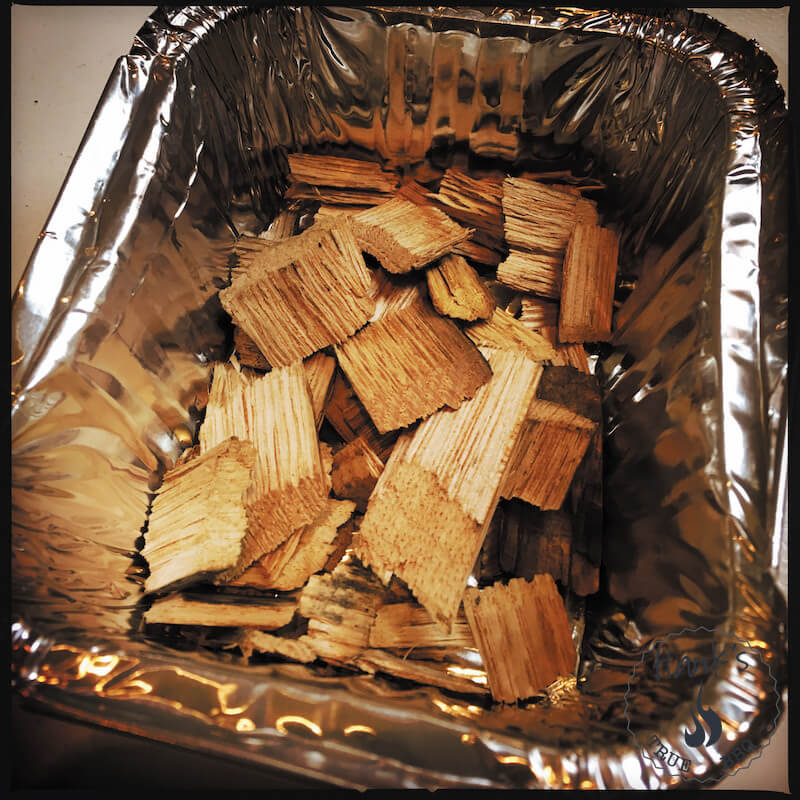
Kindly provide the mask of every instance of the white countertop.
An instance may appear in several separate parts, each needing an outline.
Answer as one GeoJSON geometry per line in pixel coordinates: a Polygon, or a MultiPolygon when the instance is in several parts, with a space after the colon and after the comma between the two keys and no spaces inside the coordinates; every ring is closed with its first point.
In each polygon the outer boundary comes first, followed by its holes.
{"type": "MultiPolygon", "coordinates": [[[[11,5],[12,220],[11,291],[15,289],[59,191],[116,59],[128,51],[135,34],[155,6],[31,6],[11,5]]],[[[775,9],[700,8],[694,9],[712,15],[743,36],[754,39],[769,53],[778,67],[780,81],[788,93],[788,7],[775,9]]],[[[787,762],[788,744],[786,715],[764,754],[747,769],[719,784],[720,789],[757,789],[788,792],[787,762]]]]}

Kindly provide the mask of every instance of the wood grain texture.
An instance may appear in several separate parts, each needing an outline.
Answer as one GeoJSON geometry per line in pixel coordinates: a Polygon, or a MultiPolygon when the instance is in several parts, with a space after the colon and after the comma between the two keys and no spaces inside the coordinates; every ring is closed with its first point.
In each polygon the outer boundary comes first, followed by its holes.
{"type": "Polygon", "coordinates": [[[406,582],[416,598],[447,631],[455,618],[463,589],[496,506],[515,443],[536,390],[542,367],[522,353],[485,349],[493,373],[492,378],[456,411],[444,410],[429,416],[414,431],[401,435],[370,500],[355,551],[385,581],[393,573],[406,582]]]}
{"type": "Polygon", "coordinates": [[[350,218],[356,238],[361,249],[373,255],[387,271],[394,273],[405,273],[425,266],[451,252],[456,245],[472,236],[472,229],[461,227],[440,210],[432,206],[418,205],[400,196],[391,201],[355,214],[350,218]]]}
{"type": "Polygon", "coordinates": [[[511,703],[534,696],[558,678],[572,673],[576,665],[576,653],[564,604],[552,576],[546,574],[536,576],[530,581],[515,579],[506,584],[496,584],[482,589],[468,588],[464,595],[465,612],[486,668],[492,697],[498,702],[511,703]]]}
{"type": "Polygon", "coordinates": [[[441,314],[456,319],[471,321],[490,318],[495,306],[494,299],[474,270],[463,257],[456,255],[447,255],[439,263],[426,271],[426,276],[429,295],[434,308],[441,314]]]}
{"type": "Polygon", "coordinates": [[[190,459],[166,473],[152,504],[142,555],[147,561],[150,573],[145,582],[145,593],[160,591],[195,578],[224,574],[242,567],[243,545],[248,529],[244,498],[255,468],[256,450],[250,442],[228,439],[199,456],[190,459]]]}
{"type": "Polygon", "coordinates": [[[407,426],[443,407],[457,408],[488,380],[491,374],[488,364],[475,346],[452,321],[437,314],[425,299],[420,298],[391,307],[353,336],[336,347],[339,364],[378,431],[384,433],[407,426]]]}
{"type": "Polygon", "coordinates": [[[214,368],[213,379],[205,420],[199,434],[201,451],[206,452],[224,440],[234,437],[252,442],[257,454],[253,481],[246,494],[249,528],[244,547],[247,558],[244,567],[278,546],[297,529],[312,522],[322,510],[329,492],[329,479],[322,462],[309,390],[302,363],[278,369],[264,375],[240,373],[231,365],[219,364],[214,368]]]}
{"type": "Polygon", "coordinates": [[[372,279],[347,221],[344,217],[332,224],[318,223],[299,235],[273,243],[255,239],[242,270],[233,280],[231,286],[219,293],[222,304],[233,320],[255,343],[268,362],[274,366],[287,366],[351,335],[369,320],[375,305],[368,295],[372,279]]]}
{"type": "Polygon", "coordinates": [[[571,235],[564,260],[558,334],[560,342],[593,342],[610,340],[615,282],[618,266],[619,235],[613,231],[593,223],[579,221],[571,235]]]}

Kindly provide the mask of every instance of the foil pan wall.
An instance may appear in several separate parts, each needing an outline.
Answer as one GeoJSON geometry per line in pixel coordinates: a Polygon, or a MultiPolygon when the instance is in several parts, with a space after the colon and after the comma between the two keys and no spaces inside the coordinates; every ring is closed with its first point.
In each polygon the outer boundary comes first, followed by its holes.
{"type": "MultiPolygon", "coordinates": [[[[666,17],[581,9],[275,8],[161,9],[142,28],[129,55],[119,59],[14,299],[12,314],[13,677],[20,690],[50,709],[154,738],[316,776],[343,786],[650,788],[680,785],[680,779],[655,772],[629,735],[623,714],[630,671],[657,636],[687,628],[707,630],[689,644],[700,652],[725,631],[758,646],[763,669],[747,682],[732,672],[706,688],[705,700],[724,712],[728,735],[704,752],[703,774],[711,781],[742,733],[764,744],[775,726],[776,710],[767,690],[786,687],[785,565],[788,168],[787,116],[774,65],[760,50],[706,17],[679,10],[666,17]],[[345,143],[402,164],[447,157],[455,146],[471,146],[475,156],[586,169],[606,180],[605,212],[624,225],[622,282],[650,275],[653,295],[621,326],[596,363],[604,393],[606,520],[602,597],[589,604],[579,678],[542,702],[523,708],[478,706],[429,688],[412,688],[365,675],[342,676],[284,663],[245,667],[230,655],[167,647],[140,635],[142,564],[137,549],[154,487],[197,430],[193,396],[231,346],[216,291],[229,280],[229,247],[239,234],[259,232],[270,222],[286,184],[286,152],[345,143]]],[[[642,683],[633,687],[638,716],[667,734],[688,724],[692,697],[642,683]]]]}

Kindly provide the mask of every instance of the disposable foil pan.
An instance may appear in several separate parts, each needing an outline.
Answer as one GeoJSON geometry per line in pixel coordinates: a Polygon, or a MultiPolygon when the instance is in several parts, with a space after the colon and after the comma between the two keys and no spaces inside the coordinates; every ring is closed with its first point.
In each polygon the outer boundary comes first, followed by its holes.
{"type": "Polygon", "coordinates": [[[724,757],[743,735],[762,746],[771,735],[786,685],[786,356],[788,192],[787,116],[774,65],[761,51],[708,18],[680,10],[662,18],[615,11],[415,8],[224,8],[161,9],[143,25],[129,54],[118,61],[16,294],[12,308],[13,584],[13,678],[18,689],[49,709],[138,734],[355,787],[679,787],[682,779],[655,771],[629,733],[630,708],[667,737],[688,724],[694,697],[630,682],[632,669],[656,638],[689,628],[709,639],[724,631],[757,646],[763,667],[743,683],[732,672],[705,686],[703,697],[725,720],[727,735],[703,751],[699,773],[710,782],[723,774],[724,757]],[[473,142],[473,156],[581,167],[606,180],[607,213],[625,226],[620,269],[628,283],[657,267],[644,255],[654,243],[664,249],[653,297],[636,315],[637,337],[598,353],[597,374],[604,390],[606,523],[601,595],[589,604],[579,679],[560,694],[528,708],[475,706],[440,692],[362,675],[332,675],[287,663],[248,667],[202,648],[158,645],[139,634],[142,563],[137,551],[154,486],[197,431],[191,401],[230,346],[216,292],[228,282],[230,243],[267,226],[286,186],[287,152],[348,144],[400,164],[438,158],[473,142]]]}

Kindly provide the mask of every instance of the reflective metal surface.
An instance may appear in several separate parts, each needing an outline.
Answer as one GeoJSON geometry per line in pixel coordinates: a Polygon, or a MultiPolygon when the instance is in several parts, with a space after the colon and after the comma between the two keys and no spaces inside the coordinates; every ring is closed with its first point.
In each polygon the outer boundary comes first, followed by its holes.
{"type": "MultiPolygon", "coordinates": [[[[726,736],[706,751],[708,778],[741,733],[763,744],[775,722],[769,671],[786,687],[785,564],[788,169],[787,116],[771,60],[710,19],[679,10],[670,18],[577,9],[203,8],[161,10],[143,26],[129,55],[118,62],[12,306],[13,673],[16,686],[54,709],[144,735],[285,768],[347,786],[634,788],[680,785],[650,769],[625,729],[624,694],[632,668],[655,637],[691,626],[722,629],[758,646],[768,667],[745,685],[733,674],[707,688],[706,700],[725,710],[726,736]],[[650,274],[651,292],[596,357],[605,411],[605,558],[601,595],[587,603],[585,647],[578,680],[525,708],[489,706],[427,688],[410,689],[383,678],[284,664],[243,666],[232,652],[214,653],[197,642],[156,643],[140,632],[142,565],[137,548],[154,486],[196,432],[195,393],[231,346],[216,292],[229,278],[228,251],[237,234],[263,231],[280,203],[288,151],[335,144],[376,151],[398,167],[426,159],[444,166],[455,147],[471,147],[474,156],[593,173],[607,184],[600,209],[623,227],[622,273],[629,284],[650,274]]],[[[635,686],[638,715],[666,732],[689,725],[692,697],[643,684],[635,686]]],[[[714,639],[712,634],[689,644],[700,652],[714,639]]]]}

